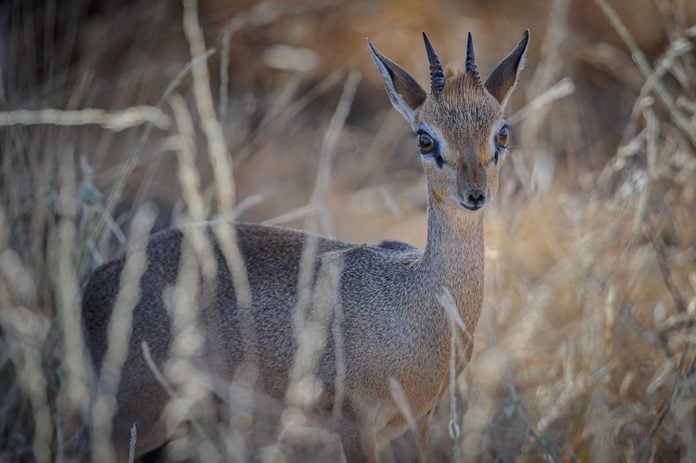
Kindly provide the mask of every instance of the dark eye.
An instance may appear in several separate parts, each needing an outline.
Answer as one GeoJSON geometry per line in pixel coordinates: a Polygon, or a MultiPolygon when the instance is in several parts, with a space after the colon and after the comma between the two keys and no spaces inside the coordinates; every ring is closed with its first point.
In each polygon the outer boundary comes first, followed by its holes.
{"type": "Polygon", "coordinates": [[[422,154],[427,154],[433,152],[436,146],[436,144],[432,137],[427,134],[423,133],[419,135],[418,142],[420,150],[422,154]]]}
{"type": "Polygon", "coordinates": [[[503,126],[500,130],[496,136],[496,143],[497,147],[501,148],[505,148],[507,146],[509,137],[509,132],[507,126],[503,126]]]}

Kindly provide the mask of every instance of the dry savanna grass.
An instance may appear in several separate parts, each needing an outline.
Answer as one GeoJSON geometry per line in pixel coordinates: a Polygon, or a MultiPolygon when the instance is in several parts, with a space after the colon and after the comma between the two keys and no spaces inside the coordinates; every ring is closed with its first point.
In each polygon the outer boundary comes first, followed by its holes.
{"type": "MultiPolygon", "coordinates": [[[[232,274],[240,310],[250,305],[249,287],[230,220],[240,219],[293,226],[356,242],[397,239],[423,246],[426,226],[424,179],[404,123],[390,109],[361,40],[375,36],[404,66],[425,77],[425,53],[399,42],[415,29],[440,30],[444,58],[463,59],[460,28],[474,29],[482,62],[490,64],[514,43],[517,31],[501,38],[484,35],[488,29],[503,33],[499,14],[476,1],[448,15],[414,4],[234,2],[184,0],[151,2],[9,2],[0,9],[0,409],[0,461],[69,461],[88,451],[96,461],[114,460],[109,438],[116,391],[144,262],[141,246],[155,228],[210,220],[232,274]],[[98,392],[81,331],[81,288],[97,265],[124,252],[127,257],[98,392]],[[80,431],[92,422],[92,448],[80,448],[80,431]],[[388,33],[379,25],[387,21],[409,31],[388,33]]],[[[482,318],[473,333],[453,319],[452,346],[468,335],[477,338],[472,359],[429,417],[427,440],[401,438],[382,452],[383,459],[442,461],[690,461],[696,460],[696,53],[696,15],[689,2],[659,0],[636,8],[618,0],[509,2],[509,29],[532,26],[533,49],[510,115],[516,141],[486,223],[486,291],[482,318]],[[579,12],[595,19],[590,31],[579,12]],[[652,13],[654,27],[640,27],[652,13]]],[[[308,412],[315,393],[310,382],[326,332],[297,325],[297,352],[285,404],[253,392],[257,363],[253,348],[230,386],[199,380],[191,360],[203,337],[195,322],[197,275],[215,276],[208,237],[191,231],[177,283],[167,294],[175,334],[165,368],[150,367],[172,399],[165,416],[173,439],[158,457],[210,461],[332,461],[341,455],[340,440],[308,412]]],[[[316,291],[333,291],[340,268],[328,268],[318,279],[316,291]]],[[[413,418],[398,382],[391,391],[409,424],[413,418]]],[[[309,308],[311,300],[310,275],[301,272],[299,284],[309,308]]],[[[312,307],[314,320],[327,320],[326,308],[312,307]]],[[[244,343],[254,345],[253,326],[247,322],[244,343]]],[[[315,252],[309,240],[305,260],[315,252]]]]}

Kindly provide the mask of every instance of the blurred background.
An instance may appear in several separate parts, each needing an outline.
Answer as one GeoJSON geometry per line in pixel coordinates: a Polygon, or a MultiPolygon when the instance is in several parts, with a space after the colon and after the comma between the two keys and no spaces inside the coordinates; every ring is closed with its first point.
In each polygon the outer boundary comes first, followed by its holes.
{"type": "MultiPolygon", "coordinates": [[[[365,37],[426,85],[429,74],[420,31],[426,31],[443,61],[463,67],[466,33],[473,33],[479,69],[485,76],[516,44],[527,27],[532,37],[526,68],[508,109],[513,145],[502,174],[499,193],[486,218],[486,296],[472,361],[458,381],[459,435],[455,437],[464,461],[637,461],[690,461],[696,458],[695,399],[696,229],[696,2],[685,0],[569,0],[293,1],[199,0],[196,6],[205,46],[194,46],[184,27],[182,2],[167,0],[5,0],[0,6],[0,309],[0,458],[9,461],[55,456],[80,419],[80,402],[67,391],[66,343],[79,299],[79,287],[98,264],[123,252],[134,211],[147,202],[157,205],[156,230],[174,224],[184,211],[178,138],[186,135],[205,202],[205,217],[217,214],[214,197],[221,178],[234,188],[237,218],[301,228],[318,216],[321,233],[356,243],[396,238],[423,247],[426,235],[426,190],[415,142],[401,117],[392,109],[366,48],[365,37]],[[208,157],[209,145],[192,71],[200,61],[207,63],[215,117],[221,127],[234,174],[216,173],[208,157]]],[[[449,404],[445,399],[435,412],[426,454],[434,461],[453,459],[449,404]]]]}

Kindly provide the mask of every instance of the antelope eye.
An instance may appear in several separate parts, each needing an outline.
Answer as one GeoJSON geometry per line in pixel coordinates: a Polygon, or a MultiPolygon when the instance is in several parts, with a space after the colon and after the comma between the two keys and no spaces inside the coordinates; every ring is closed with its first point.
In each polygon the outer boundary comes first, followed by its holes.
{"type": "Polygon", "coordinates": [[[498,147],[505,148],[507,145],[509,137],[509,132],[507,126],[503,126],[498,133],[496,137],[496,143],[498,147]]]}
{"type": "Polygon", "coordinates": [[[430,153],[434,151],[436,144],[432,137],[424,133],[419,134],[418,142],[421,153],[424,154],[430,153]]]}

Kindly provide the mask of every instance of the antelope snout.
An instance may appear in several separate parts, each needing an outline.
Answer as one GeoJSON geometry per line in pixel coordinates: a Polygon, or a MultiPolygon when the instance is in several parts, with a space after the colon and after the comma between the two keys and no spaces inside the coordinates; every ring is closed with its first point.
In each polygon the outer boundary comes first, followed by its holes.
{"type": "Polygon", "coordinates": [[[462,197],[460,201],[461,206],[467,209],[472,210],[477,210],[481,208],[485,205],[487,199],[486,194],[484,190],[480,188],[467,188],[463,193],[462,197]]]}

